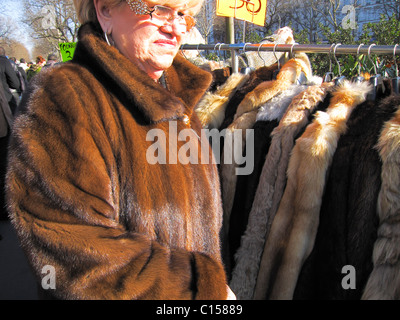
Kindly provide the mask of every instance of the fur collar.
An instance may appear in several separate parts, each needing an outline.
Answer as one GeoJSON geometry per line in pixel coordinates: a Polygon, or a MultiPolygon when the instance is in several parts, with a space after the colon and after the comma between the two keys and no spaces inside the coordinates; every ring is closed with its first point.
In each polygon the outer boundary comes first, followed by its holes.
{"type": "Polygon", "coordinates": [[[224,120],[225,112],[228,103],[237,90],[241,88],[249,79],[249,75],[245,75],[240,73],[234,73],[228,78],[224,84],[217,88],[216,92],[207,92],[201,100],[196,108],[196,112],[201,122],[203,127],[210,129],[215,128],[219,128],[224,120]]]}
{"type": "Polygon", "coordinates": [[[211,74],[195,66],[179,55],[175,59],[172,66],[166,72],[166,78],[170,92],[154,81],[148,75],[133,64],[114,47],[108,45],[103,39],[99,28],[92,24],[85,24],[80,28],[78,37],[79,39],[74,56],[73,62],[84,65],[94,73],[95,77],[117,95],[122,100],[130,104],[135,104],[142,113],[147,121],[156,122],[180,118],[185,115],[191,115],[195,106],[211,83],[212,79],[211,74]]]}
{"type": "Polygon", "coordinates": [[[303,73],[308,80],[312,77],[312,72],[310,63],[308,57],[304,54],[299,54],[297,57],[290,60],[283,65],[277,76],[277,80],[266,81],[261,83],[252,91],[248,93],[238,107],[234,119],[239,118],[242,114],[256,110],[263,104],[278,94],[286,90],[300,78],[303,73]]]}
{"type": "Polygon", "coordinates": [[[283,91],[261,106],[257,114],[256,121],[271,121],[276,119],[280,120],[295,96],[296,96],[306,89],[307,87],[306,85],[302,85],[292,84],[288,89],[283,91]]]}

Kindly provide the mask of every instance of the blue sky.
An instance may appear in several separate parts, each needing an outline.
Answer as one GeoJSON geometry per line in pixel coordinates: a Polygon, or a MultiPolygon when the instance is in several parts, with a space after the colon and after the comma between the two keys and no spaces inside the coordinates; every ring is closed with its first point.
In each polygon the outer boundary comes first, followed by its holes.
{"type": "Polygon", "coordinates": [[[15,20],[18,20],[19,16],[20,9],[18,8],[22,7],[22,1],[20,0],[1,0],[3,7],[4,5],[5,13],[13,18],[15,18],[15,20]]]}
{"type": "MultiPolygon", "coordinates": [[[[3,14],[8,16],[12,18],[14,23],[18,28],[17,34],[27,34],[23,32],[24,28],[23,24],[19,21],[22,17],[22,0],[1,0],[1,6],[4,10],[3,14]]],[[[29,49],[27,50],[31,49],[31,44],[28,38],[25,35],[25,39],[20,37],[19,36],[17,40],[23,43],[29,49]]]]}

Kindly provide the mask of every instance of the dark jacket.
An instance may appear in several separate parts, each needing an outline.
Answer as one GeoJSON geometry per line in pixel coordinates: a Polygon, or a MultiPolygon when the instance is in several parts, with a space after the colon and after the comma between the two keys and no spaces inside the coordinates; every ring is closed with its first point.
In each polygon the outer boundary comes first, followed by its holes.
{"type": "MultiPolygon", "coordinates": [[[[201,125],[193,109],[211,82],[211,75],[178,56],[166,74],[169,91],[153,80],[103,40],[99,31],[89,24],[81,27],[73,61],[41,72],[32,83],[33,87],[46,89],[31,95],[15,122],[11,143],[7,184],[7,197],[12,220],[39,280],[43,277],[42,270],[46,265],[54,266],[56,277],[55,297],[69,299],[225,299],[227,294],[225,272],[221,261],[219,235],[222,222],[222,208],[217,168],[215,164],[185,164],[179,161],[175,164],[151,164],[154,153],[147,154],[154,143],[148,139],[149,131],[165,133],[167,141],[174,138],[170,130],[172,124],[179,130],[192,128],[200,135],[201,125]]],[[[182,146],[193,146],[197,140],[177,141],[179,150],[182,146]]],[[[212,156],[212,150],[207,143],[206,153],[212,156]]]]}
{"type": "Polygon", "coordinates": [[[9,103],[11,101],[13,96],[11,92],[10,93],[10,88],[13,89],[20,90],[20,82],[18,77],[13,68],[11,63],[7,57],[3,55],[4,56],[0,56],[0,75],[1,83],[3,87],[7,100],[9,103]]]}

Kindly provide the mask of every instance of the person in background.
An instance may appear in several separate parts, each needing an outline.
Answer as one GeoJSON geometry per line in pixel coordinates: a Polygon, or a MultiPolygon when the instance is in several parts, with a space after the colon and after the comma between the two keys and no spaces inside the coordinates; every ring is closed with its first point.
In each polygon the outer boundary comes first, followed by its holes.
{"type": "Polygon", "coordinates": [[[25,58],[21,58],[18,65],[20,67],[26,72],[29,67],[27,63],[26,62],[25,58]]]}
{"type": "Polygon", "coordinates": [[[5,48],[0,47],[0,78],[1,82],[0,105],[1,120],[0,127],[0,219],[4,221],[8,219],[6,210],[4,188],[6,169],[7,150],[8,142],[10,136],[11,126],[13,119],[13,114],[17,107],[18,102],[10,90],[20,90],[20,85],[19,80],[13,68],[11,61],[6,56],[5,48]]]}
{"type": "Polygon", "coordinates": [[[13,119],[12,113],[8,102],[4,90],[3,86],[0,86],[0,220],[8,220],[5,198],[4,190],[5,178],[6,174],[7,154],[7,149],[10,132],[13,119]]]}
{"type": "Polygon", "coordinates": [[[14,96],[11,91],[12,90],[20,91],[20,82],[18,77],[13,67],[13,62],[6,57],[5,49],[2,47],[0,47],[0,77],[6,98],[13,113],[15,112],[18,102],[18,101],[14,96]]]}
{"type": "Polygon", "coordinates": [[[32,78],[40,72],[42,68],[46,63],[46,61],[42,56],[38,56],[36,59],[36,64],[32,64],[26,73],[28,82],[30,82],[32,78]]]}
{"type": "Polygon", "coordinates": [[[49,54],[47,60],[46,64],[42,67],[46,68],[51,67],[58,63],[58,56],[57,58],[56,54],[49,54]]]}
{"type": "Polygon", "coordinates": [[[193,65],[178,53],[186,32],[194,26],[194,16],[202,6],[202,0],[126,0],[74,0],[77,14],[82,24],[73,60],[40,73],[32,80],[32,90],[24,97],[20,113],[14,123],[7,174],[7,198],[10,217],[36,275],[43,297],[65,299],[235,299],[228,285],[221,256],[219,234],[222,222],[222,208],[218,173],[215,161],[202,161],[202,154],[212,159],[212,150],[206,138],[198,149],[202,126],[193,109],[212,82],[211,74],[193,65]],[[54,288],[41,286],[45,266],[51,266],[54,273],[54,288]],[[186,148],[199,150],[194,162],[186,162],[175,152],[186,148]],[[154,151],[155,134],[176,142],[175,148],[162,144],[154,151]],[[189,142],[179,140],[177,134],[183,132],[190,136],[189,142]],[[161,159],[163,153],[169,155],[167,164],[161,159]]]}
{"type": "Polygon", "coordinates": [[[12,92],[19,104],[19,101],[23,92],[26,88],[26,86],[28,82],[26,73],[22,67],[20,67],[15,57],[9,57],[10,60],[14,70],[19,80],[20,84],[20,89],[18,90],[12,90],[12,92]]]}

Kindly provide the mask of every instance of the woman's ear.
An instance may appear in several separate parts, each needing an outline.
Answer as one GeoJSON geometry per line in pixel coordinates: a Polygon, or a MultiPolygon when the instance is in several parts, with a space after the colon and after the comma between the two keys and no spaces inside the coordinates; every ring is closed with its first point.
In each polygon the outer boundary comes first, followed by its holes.
{"type": "Polygon", "coordinates": [[[96,10],[97,18],[100,24],[103,31],[104,32],[108,34],[111,34],[112,30],[112,18],[110,12],[110,8],[106,5],[104,0],[94,0],[94,5],[96,10]]]}

